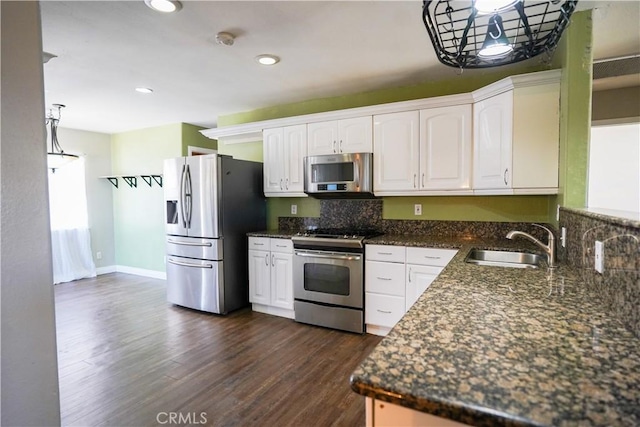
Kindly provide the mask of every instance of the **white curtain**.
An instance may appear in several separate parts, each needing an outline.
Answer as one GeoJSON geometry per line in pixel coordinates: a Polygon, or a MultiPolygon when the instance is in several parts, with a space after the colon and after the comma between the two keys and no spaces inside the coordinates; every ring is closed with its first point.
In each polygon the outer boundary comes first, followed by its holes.
{"type": "Polygon", "coordinates": [[[53,171],[49,170],[49,187],[53,269],[54,284],[90,277],[96,277],[96,269],[93,261],[88,223],[85,175],[85,158],[81,158],[53,171]]]}

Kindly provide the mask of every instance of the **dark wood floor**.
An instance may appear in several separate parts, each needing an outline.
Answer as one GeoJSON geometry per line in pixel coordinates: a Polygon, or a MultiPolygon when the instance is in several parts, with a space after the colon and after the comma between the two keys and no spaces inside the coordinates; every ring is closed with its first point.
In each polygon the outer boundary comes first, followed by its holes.
{"type": "Polygon", "coordinates": [[[167,425],[172,412],[193,424],[224,426],[353,426],[364,425],[364,398],[350,390],[348,378],[352,371],[381,339],[370,335],[363,336],[299,324],[291,320],[242,310],[223,317],[180,308],[166,303],[164,281],[117,273],[55,286],[62,424],[69,426],[138,426],[167,425]]]}

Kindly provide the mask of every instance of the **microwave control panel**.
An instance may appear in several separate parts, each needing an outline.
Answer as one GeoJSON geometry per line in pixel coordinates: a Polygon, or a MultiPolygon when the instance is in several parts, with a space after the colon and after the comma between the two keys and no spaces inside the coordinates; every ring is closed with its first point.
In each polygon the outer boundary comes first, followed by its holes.
{"type": "Polygon", "coordinates": [[[347,189],[347,185],[345,184],[331,183],[333,184],[318,184],[317,187],[318,191],[346,191],[347,189]]]}

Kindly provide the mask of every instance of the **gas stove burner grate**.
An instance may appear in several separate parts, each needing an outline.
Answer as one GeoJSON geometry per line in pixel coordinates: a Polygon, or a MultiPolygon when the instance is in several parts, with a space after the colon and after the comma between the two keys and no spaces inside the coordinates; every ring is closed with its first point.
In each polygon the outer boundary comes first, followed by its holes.
{"type": "Polygon", "coordinates": [[[301,235],[311,237],[325,238],[340,237],[344,237],[346,236],[354,238],[369,238],[383,234],[379,230],[367,228],[317,228],[315,229],[306,230],[298,234],[301,235]]]}

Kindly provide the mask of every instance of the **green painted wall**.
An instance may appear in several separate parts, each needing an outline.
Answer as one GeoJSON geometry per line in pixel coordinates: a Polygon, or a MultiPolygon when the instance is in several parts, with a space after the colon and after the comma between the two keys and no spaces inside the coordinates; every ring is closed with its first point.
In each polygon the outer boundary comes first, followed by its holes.
{"type": "Polygon", "coordinates": [[[181,123],[182,156],[188,156],[188,147],[191,146],[216,150],[218,147],[217,141],[206,137],[199,132],[201,130],[205,128],[185,123],[181,123]]]}
{"type": "MultiPolygon", "coordinates": [[[[113,190],[114,214],[114,224],[116,264],[130,267],[165,272],[164,256],[165,252],[164,235],[163,189],[156,185],[149,186],[139,179],[137,188],[131,188],[120,179],[119,188],[113,190]]],[[[112,174],[119,175],[162,174],[164,159],[182,156],[182,123],[163,126],[111,135],[112,174]]]]}
{"type": "MultiPolygon", "coordinates": [[[[351,108],[401,101],[462,93],[469,92],[514,74],[519,74],[545,70],[550,67],[539,64],[528,64],[524,65],[521,63],[499,68],[468,71],[459,76],[449,79],[437,81],[429,81],[416,85],[386,89],[335,97],[317,99],[296,103],[280,105],[256,110],[218,117],[218,127],[265,120],[351,108]]],[[[451,69],[453,74],[458,71],[451,69]]]]}
{"type": "Polygon", "coordinates": [[[557,203],[563,206],[575,208],[586,208],[588,169],[588,161],[591,115],[592,79],[592,14],[590,10],[572,14],[571,23],[563,36],[554,60],[563,70],[561,86],[561,109],[559,175],[560,190],[557,203]]]}
{"type": "Polygon", "coordinates": [[[268,198],[267,209],[267,225],[269,229],[278,229],[278,217],[320,217],[320,201],[310,197],[293,198],[288,197],[286,198],[268,198]],[[291,215],[291,204],[297,204],[297,215],[291,215]]]}
{"type": "Polygon", "coordinates": [[[244,160],[263,162],[263,150],[262,141],[238,144],[226,144],[219,140],[218,147],[218,153],[220,154],[229,155],[237,159],[244,160]]]}

